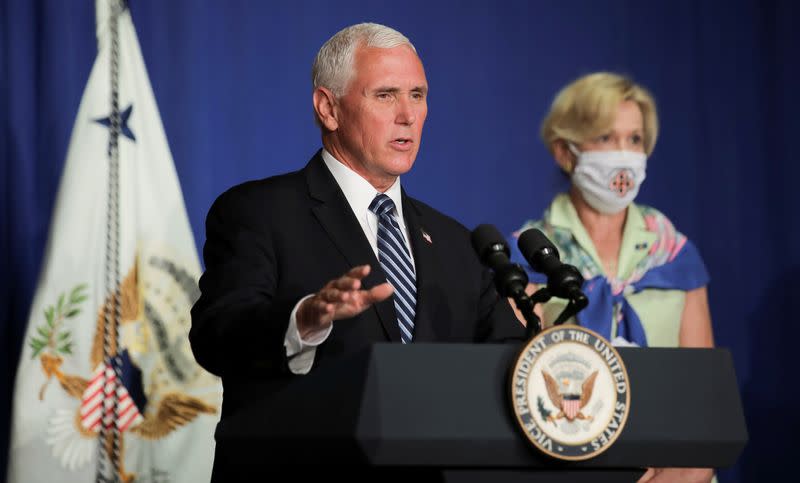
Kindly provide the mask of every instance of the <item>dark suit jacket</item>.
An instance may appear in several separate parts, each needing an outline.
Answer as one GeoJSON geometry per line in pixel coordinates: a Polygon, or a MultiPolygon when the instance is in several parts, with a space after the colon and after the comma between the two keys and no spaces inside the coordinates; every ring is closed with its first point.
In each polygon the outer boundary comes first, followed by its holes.
{"type": "MultiPolygon", "coordinates": [[[[190,341],[196,360],[207,370],[222,377],[224,388],[223,418],[243,404],[275,390],[292,378],[283,344],[291,311],[301,297],[313,293],[357,265],[370,264],[373,270],[363,283],[366,288],[385,282],[385,275],[347,200],[318,152],[303,170],[239,185],[222,194],[214,203],[206,220],[207,238],[203,253],[206,269],[200,280],[201,296],[193,308],[190,341]]],[[[524,340],[524,330],[505,299],[498,297],[489,271],[483,268],[471,247],[469,231],[463,225],[403,193],[403,211],[415,260],[418,297],[416,311],[414,342],[470,342],[524,340]],[[423,232],[430,235],[430,243],[423,236],[423,232]]],[[[375,342],[401,341],[391,297],[349,320],[335,321],[330,337],[317,349],[313,367],[322,366],[375,342]]]]}

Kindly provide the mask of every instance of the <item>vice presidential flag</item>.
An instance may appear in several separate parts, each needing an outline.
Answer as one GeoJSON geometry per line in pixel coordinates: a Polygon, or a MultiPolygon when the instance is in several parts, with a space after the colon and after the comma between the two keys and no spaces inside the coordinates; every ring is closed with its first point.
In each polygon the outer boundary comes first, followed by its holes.
{"type": "Polygon", "coordinates": [[[209,481],[213,458],[213,433],[222,399],[219,380],[198,367],[188,345],[191,306],[198,296],[200,265],[172,159],[129,11],[113,0],[96,1],[98,53],[76,117],[51,227],[42,271],[30,313],[24,347],[16,378],[8,479],[12,483],[118,481],[190,483],[209,481]]]}

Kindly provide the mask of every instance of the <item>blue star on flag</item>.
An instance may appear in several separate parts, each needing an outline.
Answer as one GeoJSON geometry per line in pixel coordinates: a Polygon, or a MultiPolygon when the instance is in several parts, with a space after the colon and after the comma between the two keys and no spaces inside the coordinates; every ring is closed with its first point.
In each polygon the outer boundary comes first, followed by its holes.
{"type": "MultiPolygon", "coordinates": [[[[132,112],[132,104],[130,104],[124,111],[120,113],[120,132],[126,137],[130,139],[135,142],[136,140],[134,135],[130,129],[128,125],[128,121],[132,112]]],[[[99,119],[95,119],[94,121],[104,126],[109,127],[111,126],[110,115],[106,117],[99,119]]]]}

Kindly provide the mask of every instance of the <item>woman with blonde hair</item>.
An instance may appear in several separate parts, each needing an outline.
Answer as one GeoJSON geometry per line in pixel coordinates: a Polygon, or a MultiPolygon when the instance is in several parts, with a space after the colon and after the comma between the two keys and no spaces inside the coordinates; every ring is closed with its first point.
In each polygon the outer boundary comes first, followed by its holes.
{"type": "MultiPolygon", "coordinates": [[[[613,73],[602,72],[585,75],[571,83],[558,93],[542,125],[541,134],[544,143],[562,170],[571,177],[569,193],[557,195],[540,220],[526,222],[515,235],[529,228],[541,229],[557,246],[563,262],[576,266],[586,281],[583,287],[590,305],[577,316],[577,323],[594,330],[618,345],[702,347],[714,346],[706,288],[709,277],[697,249],[684,235],[677,231],[668,218],[656,209],[633,202],[645,178],[647,157],[653,152],[658,133],[658,121],[654,99],[648,91],[625,77],[613,73]]],[[[539,311],[545,326],[552,324],[566,305],[566,300],[552,299],[539,311]]],[[[532,272],[517,251],[513,258],[527,267],[533,282],[544,283],[542,275],[532,272]]]]}
{"type": "MultiPolygon", "coordinates": [[[[571,179],[570,192],[557,195],[540,220],[526,222],[514,237],[529,228],[541,229],[556,246],[563,262],[576,266],[585,279],[583,289],[590,304],[571,321],[594,330],[617,345],[703,347],[713,347],[713,337],[706,289],[708,274],[696,247],[658,210],[633,202],[645,178],[647,158],[653,151],[658,133],[658,121],[654,99],[647,90],[625,77],[613,73],[601,72],[584,76],[567,85],[556,97],[541,129],[542,139],[558,165],[571,179]]],[[[709,481],[713,474],[710,469],[650,469],[641,481],[709,481]]],[[[566,306],[566,300],[553,299],[537,309],[545,327],[553,323],[566,306]]],[[[516,248],[515,240],[513,260],[527,267],[532,283],[527,292],[533,293],[545,280],[541,274],[533,272],[516,248]]]]}

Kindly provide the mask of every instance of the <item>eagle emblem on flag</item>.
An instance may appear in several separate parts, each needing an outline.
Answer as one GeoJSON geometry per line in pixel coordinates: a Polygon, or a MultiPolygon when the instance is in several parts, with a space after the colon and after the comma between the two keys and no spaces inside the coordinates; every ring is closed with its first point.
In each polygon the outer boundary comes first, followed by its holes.
{"type": "MultiPolygon", "coordinates": [[[[212,403],[174,389],[160,394],[143,390],[141,378],[126,378],[127,373],[139,371],[131,359],[127,350],[112,341],[110,357],[123,359],[123,377],[120,381],[108,360],[103,361],[103,344],[108,332],[118,328],[105,326],[105,313],[112,305],[111,296],[107,297],[104,306],[97,311],[96,326],[90,356],[90,365],[95,368],[90,377],[65,373],[62,369],[64,358],[72,355],[72,334],[63,323],[81,313],[81,305],[85,300],[85,285],[78,285],[70,292],[62,295],[57,303],[45,311],[46,320],[37,334],[29,341],[34,357],[38,357],[46,379],[39,392],[39,399],[43,400],[50,381],[55,380],[68,395],[81,402],[72,418],[61,417],[61,426],[50,433],[62,435],[51,439],[52,444],[72,447],[66,453],[91,455],[103,424],[107,430],[115,424],[120,434],[120,445],[124,444],[123,435],[130,433],[147,440],[157,440],[190,423],[201,414],[215,414],[218,410],[212,403]],[[116,418],[113,404],[108,404],[115,389],[117,394],[116,418]]],[[[137,262],[122,283],[119,291],[121,299],[119,318],[121,326],[142,319],[146,301],[140,295],[137,278],[137,262]]],[[[135,481],[136,474],[124,471],[124,459],[120,459],[118,473],[124,483],[135,481]]],[[[68,466],[79,466],[84,463],[73,459],[68,466]]],[[[109,439],[103,443],[109,448],[111,432],[107,432],[109,439]]]]}

